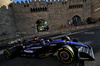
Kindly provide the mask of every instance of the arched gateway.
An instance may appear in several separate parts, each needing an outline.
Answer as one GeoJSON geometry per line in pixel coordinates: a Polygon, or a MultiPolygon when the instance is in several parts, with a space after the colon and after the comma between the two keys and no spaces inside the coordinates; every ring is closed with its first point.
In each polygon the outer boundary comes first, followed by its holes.
{"type": "Polygon", "coordinates": [[[44,20],[43,19],[39,19],[38,21],[37,19],[36,25],[37,31],[40,32],[44,31],[48,31],[49,27],[48,28],[48,23],[44,20]]]}
{"type": "Polygon", "coordinates": [[[77,25],[81,24],[81,20],[80,16],[76,15],[71,19],[71,25],[77,26],[77,25]]]}

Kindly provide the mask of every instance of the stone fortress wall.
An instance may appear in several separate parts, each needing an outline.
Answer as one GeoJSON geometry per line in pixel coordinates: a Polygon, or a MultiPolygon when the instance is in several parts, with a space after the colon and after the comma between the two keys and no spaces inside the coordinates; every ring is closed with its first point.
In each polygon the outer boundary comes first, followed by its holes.
{"type": "Polygon", "coordinates": [[[33,0],[30,3],[30,0],[29,1],[28,3],[27,0],[24,4],[24,2],[18,3],[20,2],[15,3],[17,4],[13,3],[13,9],[15,21],[17,30],[17,32],[28,32],[26,33],[30,32],[32,34],[34,33],[35,25],[37,20],[39,19],[43,19],[47,21],[51,30],[55,30],[60,29],[58,28],[62,25],[68,25],[68,21],[66,20],[70,19],[70,20],[76,15],[80,16],[81,20],[83,21],[87,19],[87,17],[91,17],[91,10],[87,9],[91,7],[89,6],[92,4],[89,4],[88,7],[83,7],[88,5],[87,4],[88,3],[89,3],[89,2],[81,0],[81,1],[76,0],[76,1],[71,0],[67,1],[56,1],[52,0],[52,2],[48,1],[48,2],[41,0],[43,1],[39,1],[37,0],[36,2],[33,0]],[[84,10],[86,11],[88,12],[84,12],[84,10]],[[32,9],[32,13],[31,11],[32,9]]]}
{"type": "Polygon", "coordinates": [[[100,19],[100,0],[92,0],[91,6],[92,8],[91,10],[92,14],[92,18],[93,16],[96,20],[99,19],[100,19]]]}
{"type": "Polygon", "coordinates": [[[87,18],[90,17],[97,19],[99,19],[100,17],[100,15],[98,15],[100,12],[99,10],[94,12],[94,11],[98,6],[99,8],[99,4],[96,4],[99,2],[100,4],[100,1],[98,0],[93,1],[95,0],[66,0],[68,1],[64,0],[63,1],[61,0],[57,1],[57,0],[56,1],[52,0],[53,1],[48,0],[48,2],[47,2],[43,0],[39,1],[40,0],[33,1],[35,0],[31,0],[25,1],[25,4],[22,0],[21,3],[17,2],[18,3],[15,3],[11,0],[5,0],[7,1],[1,0],[0,5],[1,9],[0,7],[0,24],[1,26],[0,31],[0,35],[1,35],[0,39],[4,39],[9,38],[16,37],[16,34],[19,33],[19,34],[22,33],[26,35],[33,34],[37,33],[35,31],[36,27],[35,24],[36,26],[36,21],[40,19],[43,19],[47,21],[49,26],[49,30],[52,31],[59,30],[60,26],[62,25],[66,25],[67,27],[69,26],[68,21],[69,20],[71,20],[75,15],[76,17],[76,15],[80,17],[82,22],[86,22],[87,18]],[[7,7],[9,8],[4,8],[7,7]],[[7,33],[6,35],[4,34],[7,33]]]}
{"type": "Polygon", "coordinates": [[[66,19],[66,15],[64,15],[68,13],[66,12],[67,10],[67,4],[65,1],[62,5],[62,1],[56,2],[52,1],[54,2],[39,1],[41,2],[37,1],[35,2],[33,1],[28,3],[27,0],[25,3],[21,2],[21,5],[18,1],[15,5],[15,3],[13,3],[13,9],[14,15],[17,31],[18,32],[25,32],[29,33],[29,31],[32,35],[33,34],[36,32],[34,31],[35,27],[36,21],[40,19],[43,19],[47,21],[49,26],[51,30],[54,30],[58,29],[61,24],[65,24],[67,23],[66,19]]]}
{"type": "Polygon", "coordinates": [[[13,15],[13,11],[11,7],[10,6],[9,7],[10,3],[14,2],[11,0],[0,0],[0,39],[2,40],[15,37],[15,33],[16,29],[15,27],[13,15]]]}

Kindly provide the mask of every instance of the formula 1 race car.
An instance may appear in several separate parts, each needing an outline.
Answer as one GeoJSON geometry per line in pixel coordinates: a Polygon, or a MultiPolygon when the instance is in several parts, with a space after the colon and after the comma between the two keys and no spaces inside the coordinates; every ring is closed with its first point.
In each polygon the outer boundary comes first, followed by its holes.
{"type": "Polygon", "coordinates": [[[66,63],[71,63],[75,58],[76,56],[78,59],[85,60],[95,60],[95,59],[92,47],[91,46],[80,43],[77,39],[71,39],[67,36],[62,37],[60,40],[44,39],[46,40],[42,39],[39,39],[39,37],[35,37],[34,40],[26,40],[22,41],[17,45],[8,49],[7,48],[4,52],[4,55],[6,59],[10,59],[20,55],[21,56],[30,56],[42,58],[47,57],[50,55],[55,53],[56,51],[57,57],[61,62],[66,63]]]}

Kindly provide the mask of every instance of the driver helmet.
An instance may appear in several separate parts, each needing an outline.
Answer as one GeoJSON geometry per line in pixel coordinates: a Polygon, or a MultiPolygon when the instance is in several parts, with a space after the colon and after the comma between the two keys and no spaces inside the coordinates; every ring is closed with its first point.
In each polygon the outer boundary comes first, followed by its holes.
{"type": "Polygon", "coordinates": [[[42,41],[45,39],[40,39],[42,41]]]}
{"type": "Polygon", "coordinates": [[[36,41],[40,40],[39,39],[39,37],[37,36],[33,39],[36,41]]]}

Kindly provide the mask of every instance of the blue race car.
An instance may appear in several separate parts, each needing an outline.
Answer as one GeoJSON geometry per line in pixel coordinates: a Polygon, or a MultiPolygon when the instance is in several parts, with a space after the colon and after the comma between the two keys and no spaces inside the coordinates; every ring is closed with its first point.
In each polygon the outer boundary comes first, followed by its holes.
{"type": "Polygon", "coordinates": [[[75,58],[76,56],[78,59],[85,60],[95,60],[95,59],[92,47],[91,46],[80,43],[77,39],[71,39],[67,36],[64,36],[63,38],[62,36],[60,40],[55,40],[47,39],[43,40],[45,39],[40,39],[39,37],[35,37],[34,40],[26,40],[19,42],[19,44],[15,46],[5,50],[4,53],[5,58],[8,59],[15,58],[13,57],[20,56],[30,56],[42,58],[47,57],[50,55],[55,53],[56,51],[56,55],[59,60],[64,63],[71,63],[75,58]]]}

